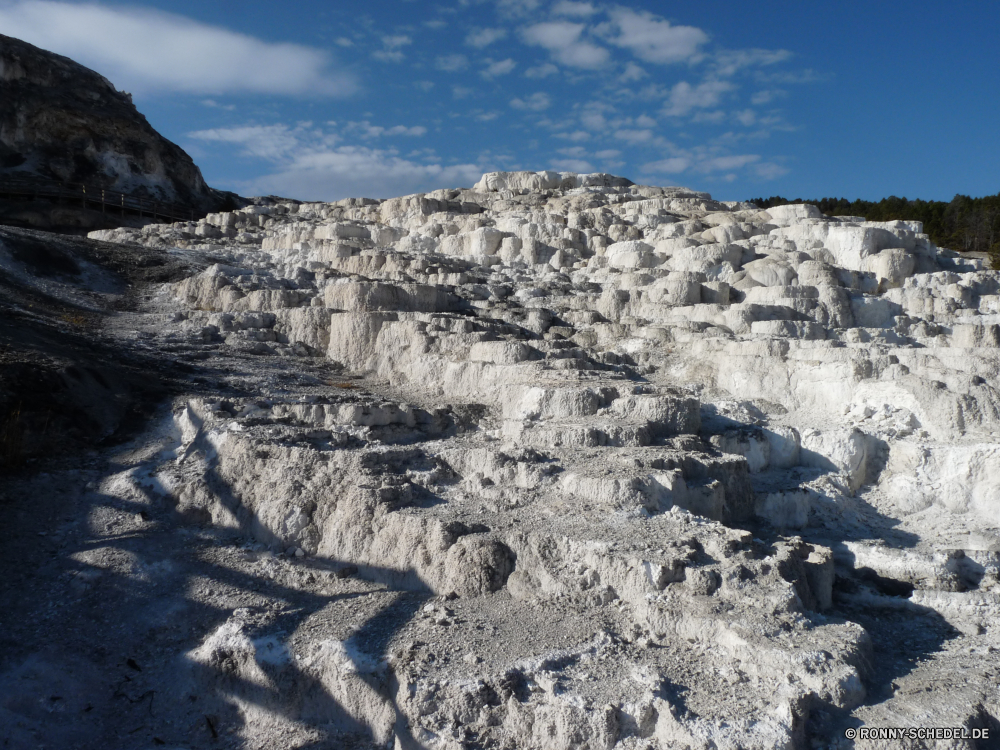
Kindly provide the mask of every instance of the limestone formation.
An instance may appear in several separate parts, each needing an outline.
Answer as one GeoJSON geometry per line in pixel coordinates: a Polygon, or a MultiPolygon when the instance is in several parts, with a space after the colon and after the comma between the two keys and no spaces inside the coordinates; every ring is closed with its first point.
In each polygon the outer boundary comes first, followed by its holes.
{"type": "MultiPolygon", "coordinates": [[[[981,264],[933,247],[917,222],[874,223],[822,215],[811,205],[761,210],[682,189],[637,186],[609,175],[492,172],[474,187],[387,200],[277,206],[209,216],[204,224],[107,232],[97,236],[209,251],[224,261],[170,288],[184,331],[198,340],[285,356],[327,358],[388,387],[389,400],[366,401],[334,392],[255,405],[191,402],[179,415],[182,456],[199,456],[200,470],[170,464],[159,471],[181,507],[217,524],[245,528],[265,543],[356,567],[363,578],[459,599],[440,606],[454,639],[474,638],[476,599],[500,595],[542,631],[557,607],[571,607],[607,622],[590,641],[556,649],[543,641],[477,662],[416,664],[405,642],[382,654],[391,686],[359,708],[377,743],[391,740],[393,712],[404,715],[419,745],[457,747],[470,738],[518,747],[796,747],[824,721],[865,704],[866,669],[879,669],[868,632],[853,621],[821,614],[833,605],[933,613],[959,629],[995,641],[991,620],[1000,611],[997,366],[1000,361],[1000,278],[981,264]],[[484,406],[468,427],[440,405],[454,403],[484,406]],[[203,479],[211,471],[239,501],[234,508],[203,479]],[[911,597],[887,596],[882,578],[914,591],[911,597]],[[686,700],[670,699],[682,663],[686,700]],[[741,705],[718,700],[721,678],[741,705]],[[860,577],[851,590],[834,592],[835,581],[860,577]]],[[[338,699],[350,702],[358,661],[340,656],[338,699]]],[[[998,717],[995,687],[986,713],[998,717]]]]}
{"type": "Polygon", "coordinates": [[[97,239],[163,248],[203,269],[157,290],[134,325],[150,347],[198,362],[260,362],[248,386],[186,396],[99,487],[123,503],[165,503],[197,527],[236,532],[248,549],[236,568],[327,600],[291,629],[253,606],[223,607],[217,625],[176,656],[174,711],[201,711],[249,747],[300,747],[309,741],[395,748],[837,748],[847,727],[872,726],[1000,727],[1000,700],[991,656],[1000,642],[1000,274],[930,242],[918,222],[875,223],[823,215],[811,205],[757,209],[681,188],[642,187],[610,174],[488,173],[475,187],[389,199],[255,206],[189,223],[91,233],[97,239]]]}

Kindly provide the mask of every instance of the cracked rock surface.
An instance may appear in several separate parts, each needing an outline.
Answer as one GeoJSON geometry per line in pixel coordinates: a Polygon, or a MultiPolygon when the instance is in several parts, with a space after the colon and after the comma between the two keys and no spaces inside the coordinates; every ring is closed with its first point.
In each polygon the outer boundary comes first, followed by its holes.
{"type": "MultiPolygon", "coordinates": [[[[17,549],[34,567],[9,578],[0,695],[0,741],[11,747],[661,749],[847,747],[844,730],[864,725],[987,728],[1000,738],[997,650],[1000,645],[1000,276],[978,260],[933,247],[917,222],[872,223],[795,204],[763,211],[681,188],[640,187],[613,175],[489,173],[474,187],[389,199],[252,206],[194,223],[91,232],[95,248],[121,246],[170,266],[170,277],[138,285],[134,301],[103,321],[101,336],[131,356],[172,364],[170,394],[129,440],[6,482],[3,514],[43,540],[17,549]]],[[[3,237],[7,273],[23,273],[17,238],[3,237]]],[[[939,747],[988,747],[960,739],[939,747]]]]}

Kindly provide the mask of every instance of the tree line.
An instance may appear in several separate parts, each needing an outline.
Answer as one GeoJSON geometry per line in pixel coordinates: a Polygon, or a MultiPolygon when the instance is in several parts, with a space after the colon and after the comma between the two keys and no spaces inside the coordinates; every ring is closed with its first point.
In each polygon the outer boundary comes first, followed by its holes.
{"type": "Polygon", "coordinates": [[[950,202],[915,200],[891,196],[877,202],[858,200],[852,201],[842,198],[824,198],[820,200],[787,199],[779,196],[751,199],[752,203],[763,209],[783,204],[806,203],[816,205],[825,215],[836,216],[843,215],[864,217],[868,221],[915,220],[923,222],[924,231],[937,246],[963,252],[972,251],[990,252],[995,268],[1000,264],[1000,194],[977,198],[957,194],[950,202]]]}

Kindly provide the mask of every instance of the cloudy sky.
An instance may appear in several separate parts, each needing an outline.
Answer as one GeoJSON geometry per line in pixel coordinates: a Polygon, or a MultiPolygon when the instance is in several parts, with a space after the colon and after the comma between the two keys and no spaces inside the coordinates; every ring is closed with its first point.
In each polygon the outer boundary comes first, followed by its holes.
{"type": "Polygon", "coordinates": [[[334,199],[355,195],[378,197],[473,184],[484,170],[513,169],[613,172],[646,184],[685,185],[730,201],[758,196],[880,198],[890,194],[948,201],[955,193],[982,195],[1000,192],[1000,3],[883,0],[879,3],[727,2],[581,2],[573,0],[375,0],[341,3],[301,0],[293,4],[239,0],[110,3],[0,0],[0,32],[72,57],[128,91],[156,129],[191,153],[211,185],[248,194],[275,194],[304,199],[334,199]]]}

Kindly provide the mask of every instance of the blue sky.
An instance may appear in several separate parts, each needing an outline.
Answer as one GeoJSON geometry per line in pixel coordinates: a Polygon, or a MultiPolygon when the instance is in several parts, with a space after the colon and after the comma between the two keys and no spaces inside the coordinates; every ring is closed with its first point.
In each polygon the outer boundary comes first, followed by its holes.
{"type": "Polygon", "coordinates": [[[104,3],[0,0],[0,31],[74,58],[128,91],[156,129],[191,153],[211,185],[248,194],[273,193],[305,200],[359,196],[384,197],[444,187],[470,186],[483,171],[502,169],[609,171],[645,184],[684,185],[730,201],[758,196],[880,198],[890,194],[948,201],[956,193],[980,195],[1000,193],[1000,3],[896,1],[865,3],[582,2],[567,0],[482,0],[265,3],[247,0],[104,3]]]}

